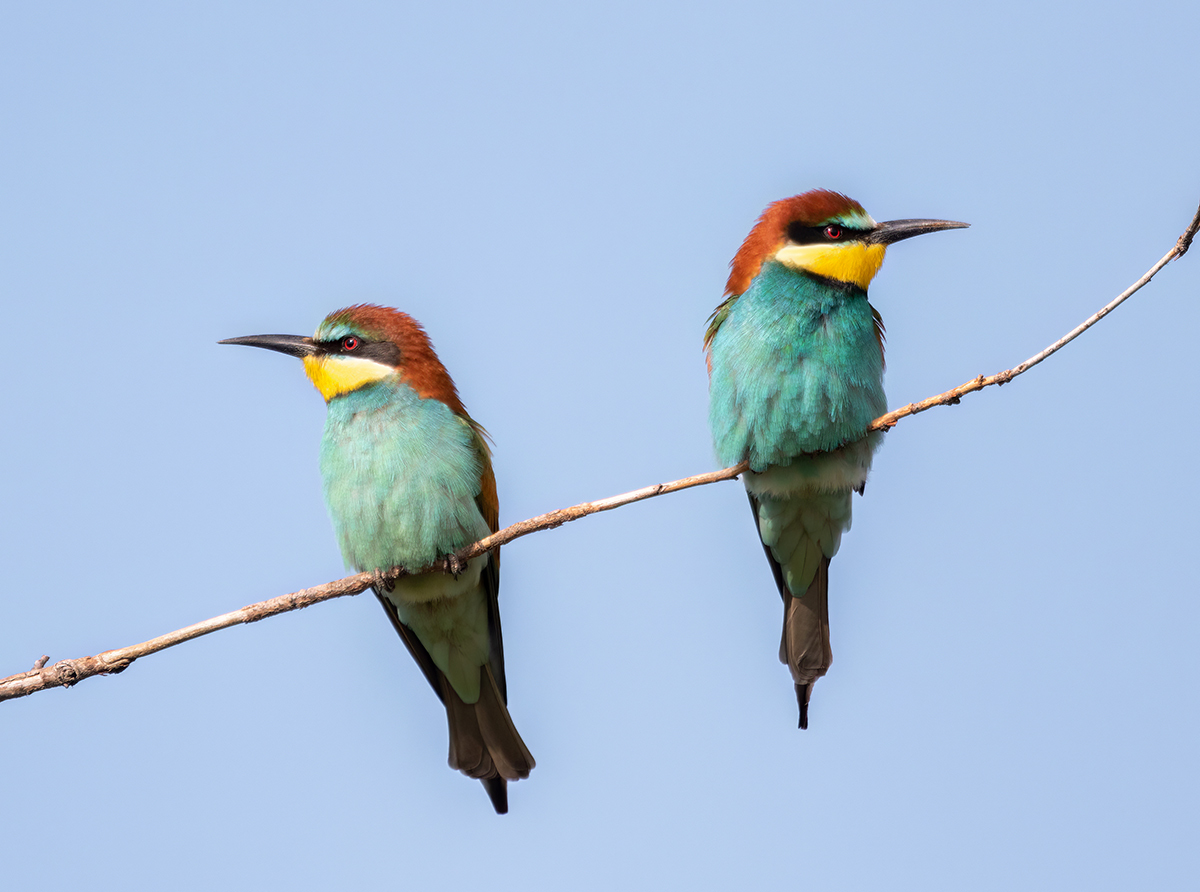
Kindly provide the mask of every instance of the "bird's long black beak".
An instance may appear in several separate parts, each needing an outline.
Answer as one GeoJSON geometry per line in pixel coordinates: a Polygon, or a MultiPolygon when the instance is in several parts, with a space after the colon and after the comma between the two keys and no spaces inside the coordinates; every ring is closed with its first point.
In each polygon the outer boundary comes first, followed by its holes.
{"type": "Polygon", "coordinates": [[[916,236],[937,231],[969,227],[969,223],[930,219],[907,219],[879,223],[863,240],[870,244],[880,244],[887,245],[916,236]]]}
{"type": "Polygon", "coordinates": [[[300,358],[315,355],[317,348],[312,338],[303,336],[272,334],[237,337],[218,341],[219,344],[243,345],[264,348],[300,358]]]}

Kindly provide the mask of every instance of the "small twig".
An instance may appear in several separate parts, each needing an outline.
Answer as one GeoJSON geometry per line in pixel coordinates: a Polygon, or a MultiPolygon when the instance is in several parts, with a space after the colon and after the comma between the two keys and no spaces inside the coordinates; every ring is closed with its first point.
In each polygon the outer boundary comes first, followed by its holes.
{"type": "MultiPolygon", "coordinates": [[[[0,680],[0,701],[21,697],[53,687],[68,687],[90,676],[121,672],[138,658],[234,625],[249,623],[339,597],[357,594],[374,585],[386,585],[410,572],[400,567],[363,573],[264,601],[132,646],[72,660],[65,660],[45,668],[46,656],[39,659],[32,670],[0,680]]],[[[460,572],[469,560],[497,547],[537,531],[551,529],[586,516],[683,489],[736,478],[748,468],[745,462],[736,466],[644,488],[616,496],[560,509],[511,525],[416,572],[460,572]]],[[[888,430],[900,419],[938,405],[956,404],[963,396],[993,384],[1004,384],[1036,365],[1087,330],[1151,280],[1164,265],[1187,252],[1200,227],[1200,208],[1177,244],[1136,283],[1066,336],[1016,367],[989,377],[983,375],[950,391],[884,415],[871,423],[869,430],[888,430]]]]}

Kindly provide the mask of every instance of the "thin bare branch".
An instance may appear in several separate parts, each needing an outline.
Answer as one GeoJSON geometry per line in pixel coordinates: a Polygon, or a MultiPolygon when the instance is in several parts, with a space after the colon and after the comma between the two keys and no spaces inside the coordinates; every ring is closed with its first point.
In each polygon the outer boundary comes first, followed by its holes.
{"type": "MultiPolygon", "coordinates": [[[[394,580],[410,572],[398,567],[384,572],[365,572],[254,604],[138,644],[85,657],[61,661],[46,668],[46,657],[41,658],[32,670],[0,680],[0,701],[21,697],[53,687],[69,687],[91,676],[119,673],[139,658],[235,625],[253,622],[331,599],[360,593],[378,582],[394,580]]],[[[499,546],[536,531],[555,528],[573,520],[660,495],[692,487],[734,478],[744,470],[744,464],[734,467],[647,487],[620,495],[556,510],[512,525],[462,549],[433,566],[416,571],[455,571],[471,559],[499,546]]]]}
{"type": "MultiPolygon", "coordinates": [[[[39,658],[30,671],[0,679],[0,701],[17,698],[54,687],[68,687],[94,675],[119,673],[139,658],[234,625],[253,622],[338,597],[358,594],[375,584],[400,578],[410,572],[399,567],[383,572],[366,572],[264,601],[167,634],[142,643],[81,658],[61,661],[47,667],[48,656],[39,658]]],[[[538,531],[551,529],[586,516],[683,489],[736,478],[748,468],[744,462],[733,467],[647,487],[626,493],[557,510],[511,525],[418,572],[438,571],[455,572],[471,559],[491,549],[538,531]]],[[[1129,289],[1064,337],[1016,367],[991,376],[981,376],[954,389],[887,414],[874,421],[868,430],[888,430],[901,419],[936,406],[957,404],[964,395],[994,384],[1004,384],[1036,365],[1087,330],[1151,280],[1167,263],[1185,254],[1200,228],[1200,208],[1174,247],[1129,289]]]]}
{"type": "Polygon", "coordinates": [[[746,470],[746,462],[733,467],[683,478],[672,482],[653,485],[612,497],[560,509],[511,525],[456,553],[455,557],[464,562],[491,549],[537,531],[555,528],[577,519],[657,496],[693,487],[736,478],[746,470]]]}
{"type": "Polygon", "coordinates": [[[373,574],[361,573],[350,577],[260,602],[134,645],[80,658],[60,661],[50,666],[45,666],[46,657],[40,658],[31,670],[0,680],[0,701],[24,696],[53,687],[68,687],[94,675],[113,674],[123,671],[136,659],[231,626],[253,622],[333,598],[360,593],[373,583],[373,574]]]}
{"type": "Polygon", "coordinates": [[[990,376],[981,375],[953,389],[917,403],[911,403],[876,419],[869,427],[869,431],[890,430],[902,418],[920,413],[936,406],[958,404],[963,396],[991,385],[1003,385],[1040,363],[1097,323],[1144,286],[1168,263],[1186,253],[1200,227],[1200,206],[1187,229],[1178,239],[1176,245],[1132,285],[1104,307],[1056,342],[1015,367],[990,376]]]}

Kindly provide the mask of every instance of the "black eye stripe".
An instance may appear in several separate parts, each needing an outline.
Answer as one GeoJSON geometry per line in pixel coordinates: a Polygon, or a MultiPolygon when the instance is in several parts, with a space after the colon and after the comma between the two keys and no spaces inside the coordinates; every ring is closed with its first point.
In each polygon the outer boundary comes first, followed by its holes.
{"type": "Polygon", "coordinates": [[[399,348],[393,343],[389,341],[371,341],[358,336],[345,336],[334,340],[325,340],[317,341],[316,345],[320,353],[330,355],[344,355],[365,358],[387,365],[395,366],[399,364],[401,356],[399,348]],[[352,349],[346,349],[347,342],[352,339],[357,343],[352,349]]]}
{"type": "Polygon", "coordinates": [[[870,230],[850,228],[841,224],[829,223],[814,227],[803,226],[797,223],[788,225],[787,232],[788,240],[796,245],[830,243],[839,243],[864,239],[870,230]],[[830,238],[826,233],[826,229],[834,227],[841,232],[838,238],[830,238]]]}

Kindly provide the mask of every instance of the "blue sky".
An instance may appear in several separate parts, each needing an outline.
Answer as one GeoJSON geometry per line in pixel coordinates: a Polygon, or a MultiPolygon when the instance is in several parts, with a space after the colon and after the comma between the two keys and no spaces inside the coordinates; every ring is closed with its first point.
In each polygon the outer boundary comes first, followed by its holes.
{"type": "MultiPolygon", "coordinates": [[[[362,300],[401,307],[424,323],[471,411],[494,435],[502,522],[714,468],[700,339],[739,243],[767,202],[818,186],[850,193],[877,219],[943,216],[973,226],[896,245],[870,291],[888,326],[888,398],[895,407],[1022,361],[1088,316],[1163,255],[1196,210],[1195,3],[859,3],[722,4],[6,3],[0,11],[0,278],[5,310],[6,421],[0,443],[1,675],[134,642],[344,573],[321,498],[316,455],[325,408],[294,360],[214,343],[255,332],[310,333],[329,310],[362,300]]],[[[887,439],[830,575],[834,665],[814,694],[810,731],[798,733],[788,672],[776,660],[780,607],[739,483],[717,484],[611,512],[507,546],[501,595],[512,711],[539,767],[511,790],[512,814],[497,819],[478,784],[447,769],[442,711],[371,596],[350,598],[209,637],[140,661],[123,674],[1,705],[0,863],[12,888],[113,888],[164,882],[177,889],[610,888],[1039,889],[1190,888],[1197,873],[1197,650],[1194,361],[1200,257],[1188,256],[1079,342],[1016,382],[902,423],[887,439]]]]}

